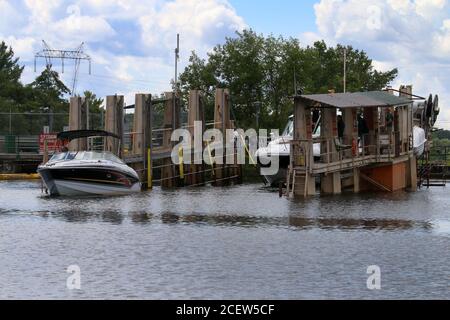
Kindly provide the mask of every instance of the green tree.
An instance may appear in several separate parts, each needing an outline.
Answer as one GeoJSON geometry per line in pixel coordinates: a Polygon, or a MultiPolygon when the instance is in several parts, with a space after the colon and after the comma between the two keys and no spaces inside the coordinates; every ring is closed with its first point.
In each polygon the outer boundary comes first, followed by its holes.
{"type": "Polygon", "coordinates": [[[90,120],[90,129],[104,129],[103,118],[104,120],[104,109],[102,108],[103,102],[104,104],[104,99],[100,98],[97,98],[96,94],[90,91],[85,91],[84,96],[88,102],[89,106],[90,120]]]}
{"type": "Polygon", "coordinates": [[[23,107],[23,112],[38,113],[40,116],[34,116],[27,127],[29,134],[36,134],[41,132],[43,126],[49,126],[51,131],[62,131],[64,127],[68,125],[68,119],[67,115],[69,111],[69,104],[65,96],[71,92],[64,83],[60,80],[59,75],[56,71],[46,68],[32,83],[27,86],[32,92],[32,98],[23,107]]]}
{"type": "MultiPolygon", "coordinates": [[[[285,124],[287,117],[292,111],[292,101],[290,97],[296,93],[295,88],[302,88],[304,93],[326,93],[330,90],[343,92],[343,58],[345,49],[347,56],[347,91],[356,91],[379,90],[383,88],[396,78],[398,71],[394,69],[387,72],[381,72],[374,69],[372,61],[364,51],[357,50],[349,46],[328,47],[324,41],[319,41],[303,49],[297,39],[259,35],[251,30],[236,33],[236,37],[226,39],[224,45],[217,45],[208,56],[208,59],[200,59],[195,53],[191,56],[190,63],[180,77],[184,95],[190,89],[200,89],[206,92],[209,99],[213,99],[214,86],[227,87],[231,90],[233,109],[241,127],[255,126],[258,118],[261,127],[272,128],[282,128],[285,124]]],[[[210,100],[207,105],[213,105],[210,100]]]]}

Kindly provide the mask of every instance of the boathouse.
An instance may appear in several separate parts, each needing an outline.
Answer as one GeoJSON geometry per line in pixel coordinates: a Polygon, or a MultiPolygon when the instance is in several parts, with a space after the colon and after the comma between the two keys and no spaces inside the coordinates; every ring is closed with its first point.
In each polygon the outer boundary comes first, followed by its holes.
{"type": "Polygon", "coordinates": [[[318,188],[324,194],[339,194],[345,190],[356,192],[367,190],[379,190],[391,192],[403,189],[417,190],[417,179],[416,158],[413,151],[413,121],[412,100],[407,96],[397,96],[385,91],[374,91],[370,92],[338,93],[294,96],[294,137],[291,147],[290,163],[287,180],[287,194],[291,197],[305,197],[316,194],[318,188]]]}

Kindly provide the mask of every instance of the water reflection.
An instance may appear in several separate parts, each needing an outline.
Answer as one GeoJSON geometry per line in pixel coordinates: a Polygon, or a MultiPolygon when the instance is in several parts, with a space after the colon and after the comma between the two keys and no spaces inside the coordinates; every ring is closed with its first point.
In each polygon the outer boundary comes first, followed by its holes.
{"type": "MultiPolygon", "coordinates": [[[[255,228],[273,227],[288,228],[295,230],[319,229],[366,230],[373,230],[388,231],[417,229],[426,230],[439,229],[441,233],[449,229],[449,222],[441,221],[438,223],[434,221],[421,221],[398,219],[373,219],[334,217],[310,217],[300,214],[292,214],[285,216],[256,216],[221,214],[180,214],[172,212],[165,212],[161,214],[155,214],[145,211],[131,212],[127,215],[117,210],[105,210],[99,213],[80,209],[72,209],[68,210],[59,210],[58,212],[46,211],[30,212],[27,214],[47,219],[50,217],[62,220],[69,223],[86,223],[98,221],[115,225],[121,225],[128,217],[132,223],[144,225],[159,221],[164,224],[170,225],[183,223],[184,224],[230,227],[255,228]]],[[[11,211],[1,210],[0,214],[26,215],[26,212],[11,211]]]]}
{"type": "Polygon", "coordinates": [[[133,212],[129,214],[130,217],[132,222],[136,224],[147,224],[151,223],[152,219],[154,218],[153,214],[148,213],[144,212],[133,212]]]}

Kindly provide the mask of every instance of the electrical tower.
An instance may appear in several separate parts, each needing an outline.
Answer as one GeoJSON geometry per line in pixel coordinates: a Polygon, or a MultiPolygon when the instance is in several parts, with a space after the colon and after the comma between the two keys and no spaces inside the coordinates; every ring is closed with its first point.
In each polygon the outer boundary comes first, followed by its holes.
{"type": "Polygon", "coordinates": [[[51,49],[49,45],[43,40],[43,50],[35,54],[34,68],[36,73],[36,63],[37,59],[42,58],[46,59],[46,67],[49,71],[52,67],[52,59],[60,59],[62,64],[62,74],[65,70],[65,60],[74,60],[75,63],[71,94],[74,96],[76,95],[76,88],[78,79],[78,75],[80,66],[82,60],[89,61],[89,76],[91,73],[91,57],[83,52],[84,44],[83,42],[77,49],[73,50],[57,50],[51,49]]]}

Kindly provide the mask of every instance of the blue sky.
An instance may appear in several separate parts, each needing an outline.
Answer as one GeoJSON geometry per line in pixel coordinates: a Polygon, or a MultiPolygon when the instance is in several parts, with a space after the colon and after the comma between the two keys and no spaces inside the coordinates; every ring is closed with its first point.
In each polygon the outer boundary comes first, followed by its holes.
{"type": "Polygon", "coordinates": [[[236,10],[244,19],[248,25],[256,31],[266,34],[282,35],[285,36],[298,37],[299,33],[303,31],[316,31],[315,14],[313,5],[319,1],[313,0],[303,0],[305,1],[291,0],[270,1],[266,0],[261,1],[241,0],[231,0],[230,2],[236,10]]]}
{"type": "MultiPolygon", "coordinates": [[[[251,28],[259,33],[279,35],[298,38],[303,46],[323,38],[330,46],[338,43],[347,44],[366,51],[373,60],[374,68],[383,71],[397,67],[400,75],[392,86],[397,87],[401,84],[413,84],[415,93],[426,96],[432,93],[439,93],[443,112],[439,123],[450,129],[450,0],[313,0],[299,1],[289,0],[267,1],[232,0],[0,0],[0,39],[11,45],[25,66],[22,82],[29,83],[37,76],[33,69],[34,53],[42,49],[41,40],[45,39],[53,48],[73,49],[85,41],[85,50],[93,58],[92,75],[88,75],[87,64],[81,67],[78,91],[91,90],[103,97],[110,94],[124,94],[127,103],[132,103],[135,92],[161,93],[170,89],[170,81],[173,77],[173,52],[177,32],[181,34],[181,49],[180,71],[187,64],[190,52],[194,50],[203,58],[217,43],[223,43],[225,37],[233,36],[236,30],[251,28]]],[[[69,84],[73,75],[69,67],[62,77],[69,84]]],[[[39,71],[43,69],[45,63],[39,60],[38,67],[39,71]]],[[[55,61],[55,69],[60,70],[59,64],[55,61]]]]}

